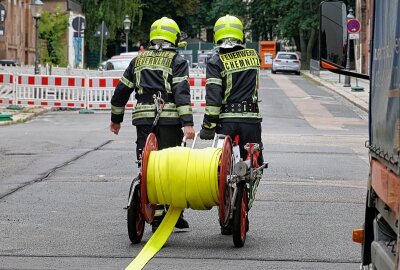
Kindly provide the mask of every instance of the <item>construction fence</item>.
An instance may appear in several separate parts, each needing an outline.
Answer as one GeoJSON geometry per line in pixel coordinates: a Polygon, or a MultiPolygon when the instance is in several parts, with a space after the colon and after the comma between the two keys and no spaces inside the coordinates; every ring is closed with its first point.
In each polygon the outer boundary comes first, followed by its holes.
{"type": "MultiPolygon", "coordinates": [[[[0,73],[0,106],[40,106],[66,108],[87,109],[95,109],[99,110],[112,108],[110,102],[115,89],[121,77],[104,77],[78,76],[55,76],[22,74],[0,73]]],[[[193,107],[205,107],[205,86],[206,82],[205,75],[201,70],[191,73],[189,80],[191,91],[191,101],[193,107]]],[[[136,102],[132,94],[126,106],[126,108],[133,108],[136,102]]]]}

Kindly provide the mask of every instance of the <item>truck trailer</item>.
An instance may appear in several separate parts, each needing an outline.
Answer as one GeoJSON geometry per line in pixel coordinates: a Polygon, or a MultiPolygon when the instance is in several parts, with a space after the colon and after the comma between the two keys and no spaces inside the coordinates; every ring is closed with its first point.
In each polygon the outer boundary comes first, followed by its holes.
{"type": "Polygon", "coordinates": [[[369,74],[362,74],[350,70],[347,65],[351,31],[348,27],[347,8],[342,1],[325,1],[320,3],[320,29],[319,33],[320,51],[320,67],[336,73],[359,78],[369,79],[370,85],[369,110],[369,139],[365,146],[369,149],[370,164],[365,207],[365,216],[362,228],[353,230],[353,241],[361,244],[361,269],[394,270],[400,270],[399,256],[400,250],[400,133],[400,5],[399,0],[366,0],[371,1],[370,36],[369,74]]]}

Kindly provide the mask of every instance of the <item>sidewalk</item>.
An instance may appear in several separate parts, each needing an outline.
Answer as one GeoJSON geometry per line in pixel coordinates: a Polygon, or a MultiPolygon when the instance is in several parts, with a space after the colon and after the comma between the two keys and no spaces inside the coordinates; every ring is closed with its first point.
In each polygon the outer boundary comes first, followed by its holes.
{"type": "Polygon", "coordinates": [[[333,91],[349,101],[356,106],[363,110],[363,111],[368,112],[369,108],[369,91],[370,93],[369,85],[369,81],[362,79],[351,78],[351,87],[344,87],[345,76],[337,74],[324,70],[320,71],[320,75],[319,77],[310,73],[309,71],[302,71],[302,75],[315,81],[319,83],[325,87],[333,91]],[[351,88],[357,86],[365,88],[363,91],[355,91],[351,88]]]}
{"type": "Polygon", "coordinates": [[[39,115],[43,114],[52,110],[50,107],[25,107],[20,110],[11,110],[4,107],[0,107],[0,126],[4,126],[18,123],[22,123],[30,120],[39,115]],[[7,116],[11,116],[11,118],[9,117],[7,116]]]}

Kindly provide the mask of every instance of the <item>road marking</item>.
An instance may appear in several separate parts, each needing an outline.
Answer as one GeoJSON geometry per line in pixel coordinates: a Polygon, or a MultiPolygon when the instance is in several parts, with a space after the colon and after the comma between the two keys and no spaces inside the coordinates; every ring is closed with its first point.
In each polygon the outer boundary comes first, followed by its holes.
{"type": "Polygon", "coordinates": [[[326,103],[322,100],[317,100],[312,97],[286,77],[280,76],[279,77],[271,76],[274,81],[285,94],[292,102],[298,110],[304,117],[307,122],[313,127],[320,130],[347,130],[345,126],[348,125],[365,125],[365,122],[360,119],[354,118],[335,117],[322,105],[326,103]]]}

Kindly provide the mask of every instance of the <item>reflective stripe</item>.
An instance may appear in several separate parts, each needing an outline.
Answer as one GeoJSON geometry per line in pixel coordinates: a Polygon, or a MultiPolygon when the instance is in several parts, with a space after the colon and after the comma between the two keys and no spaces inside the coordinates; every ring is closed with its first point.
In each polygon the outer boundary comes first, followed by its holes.
{"type": "Polygon", "coordinates": [[[185,106],[181,106],[177,107],[178,114],[181,116],[184,115],[188,115],[192,114],[192,107],[188,105],[183,105],[185,106]]]}
{"type": "Polygon", "coordinates": [[[208,115],[219,115],[221,110],[221,106],[211,106],[207,105],[205,108],[205,114],[208,115]]]}
{"type": "Polygon", "coordinates": [[[260,113],[242,112],[244,113],[221,113],[219,116],[220,119],[227,118],[256,118],[260,119],[262,118],[260,113]]]}
{"type": "Polygon", "coordinates": [[[259,69],[257,69],[256,80],[255,88],[252,96],[253,103],[257,103],[257,95],[259,80],[259,69]]]}
{"type": "Polygon", "coordinates": [[[232,74],[230,73],[228,73],[226,79],[227,77],[226,86],[226,87],[224,95],[223,103],[227,103],[227,100],[230,95],[230,91],[232,90],[232,74]]]}
{"type": "Polygon", "coordinates": [[[206,80],[206,84],[211,84],[222,85],[222,79],[214,78],[209,78],[206,80]]]}
{"type": "MultiPolygon", "coordinates": [[[[134,112],[151,111],[155,111],[156,107],[155,108],[155,104],[143,104],[139,103],[135,105],[134,112]]],[[[166,103],[164,106],[163,110],[177,110],[176,105],[173,103],[166,103]]]]}
{"type": "Polygon", "coordinates": [[[177,33],[177,30],[171,27],[165,26],[161,26],[162,31],[163,30],[166,30],[174,34],[177,33]]]}
{"type": "Polygon", "coordinates": [[[243,27],[242,26],[238,24],[230,23],[230,26],[237,29],[242,30],[243,30],[243,27]]]}
{"type": "MultiPolygon", "coordinates": [[[[217,31],[222,29],[226,27],[228,27],[228,25],[227,24],[224,24],[214,27],[214,32],[218,32],[217,31]]],[[[242,26],[238,24],[230,23],[229,26],[233,28],[240,29],[238,30],[243,30],[243,27],[242,26]]]]}
{"type": "MultiPolygon", "coordinates": [[[[154,118],[156,114],[155,111],[146,111],[142,112],[133,112],[132,115],[132,119],[149,118],[154,118]]],[[[162,111],[160,115],[160,118],[179,118],[178,112],[174,111],[162,111]]]]}
{"type": "Polygon", "coordinates": [[[120,80],[121,82],[128,87],[131,88],[134,86],[133,83],[123,76],[120,78],[120,80]]]}
{"type": "Polygon", "coordinates": [[[215,128],[216,127],[216,123],[207,123],[207,122],[203,124],[204,127],[210,129],[215,128]]]}
{"type": "Polygon", "coordinates": [[[141,66],[137,68],[136,68],[135,72],[139,72],[145,69],[153,70],[157,70],[166,71],[167,73],[172,75],[172,68],[167,68],[163,66],[150,66],[145,65],[141,66]]]}
{"type": "Polygon", "coordinates": [[[111,109],[112,114],[119,115],[123,115],[125,110],[125,107],[122,107],[114,106],[112,104],[111,109]]]}
{"type": "Polygon", "coordinates": [[[243,67],[245,68],[241,68],[233,70],[224,70],[221,72],[221,76],[225,77],[228,74],[232,74],[238,72],[249,70],[259,70],[259,68],[257,67],[243,67]]]}
{"type": "Polygon", "coordinates": [[[167,93],[172,93],[171,88],[171,86],[168,80],[168,72],[167,72],[164,70],[162,75],[164,80],[164,86],[167,93]]]}
{"type": "Polygon", "coordinates": [[[173,81],[173,84],[179,83],[183,81],[188,81],[188,76],[183,76],[185,77],[177,77],[173,78],[172,83],[173,81]]]}
{"type": "Polygon", "coordinates": [[[227,25],[224,24],[214,27],[214,32],[216,32],[221,29],[225,28],[226,26],[227,25]]]}
{"type": "Polygon", "coordinates": [[[138,89],[137,92],[139,95],[143,94],[143,88],[140,84],[141,80],[141,74],[140,72],[136,70],[135,72],[136,78],[136,88],[138,89]]]}
{"type": "Polygon", "coordinates": [[[156,30],[157,28],[157,26],[154,26],[150,28],[150,32],[156,30]]]}

